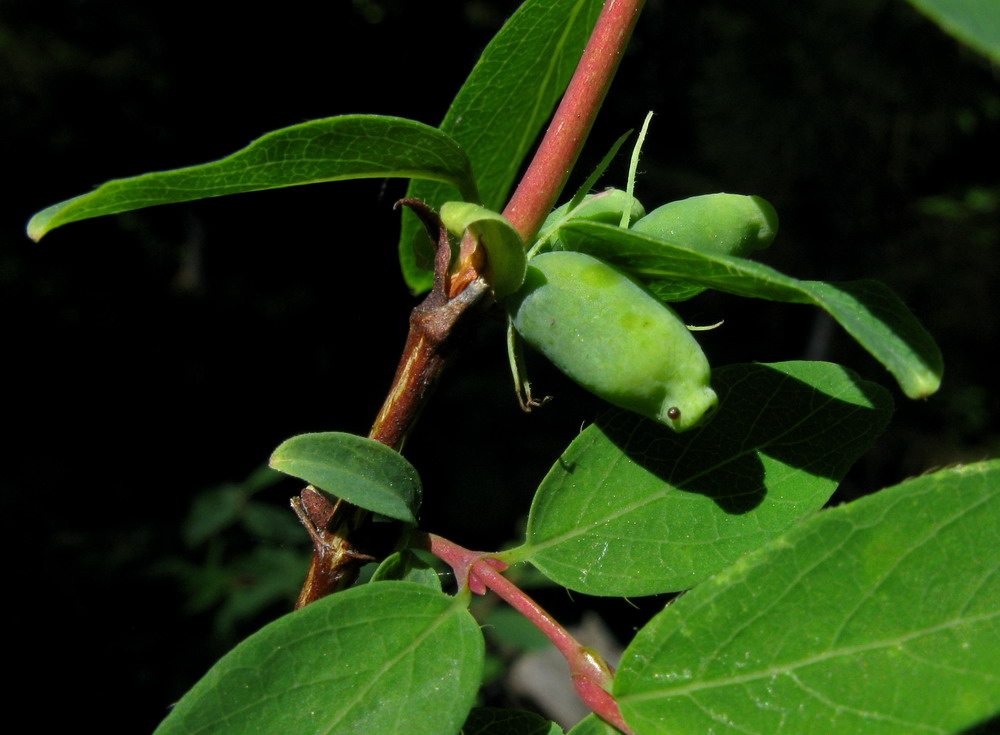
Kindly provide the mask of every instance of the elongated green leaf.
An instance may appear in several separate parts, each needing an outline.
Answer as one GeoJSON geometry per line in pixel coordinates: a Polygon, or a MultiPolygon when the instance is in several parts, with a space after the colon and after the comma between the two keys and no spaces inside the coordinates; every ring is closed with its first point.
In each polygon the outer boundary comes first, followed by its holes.
{"type": "Polygon", "coordinates": [[[668,732],[677,735],[766,733],[770,735],[912,735],[916,733],[955,733],[1000,710],[1000,556],[997,552],[1000,523],[1000,461],[935,472],[817,515],[676,601],[639,632],[626,652],[615,680],[615,693],[625,719],[638,735],[668,732]]]}
{"type": "Polygon", "coordinates": [[[556,724],[530,712],[496,708],[475,708],[470,712],[469,717],[462,729],[462,735],[563,735],[563,729],[556,724]]]}
{"type": "Polygon", "coordinates": [[[27,228],[30,238],[37,240],[56,227],[75,221],[159,205],[260,190],[345,179],[395,177],[422,178],[449,183],[465,198],[478,199],[468,157],[452,138],[438,130],[411,120],[369,115],[352,115],[317,120],[270,132],[238,152],[211,163],[110,181],[93,191],[46,208],[32,218],[27,228]]]}
{"type": "Polygon", "coordinates": [[[995,0],[909,0],[911,4],[923,12],[949,33],[971,47],[987,56],[996,63],[1000,63],[1000,4],[995,0]]]}
{"type": "Polygon", "coordinates": [[[886,391],[839,366],[815,361],[768,365],[734,365],[719,369],[713,381],[720,397],[720,409],[705,427],[681,434],[627,412],[611,412],[579,435],[545,477],[534,499],[529,518],[526,545],[512,553],[511,560],[527,559],[557,583],[575,590],[597,595],[643,595],[688,589],[780,533],[802,517],[821,508],[855,459],[868,449],[888,420],[892,405],[886,391]]]}
{"type": "Polygon", "coordinates": [[[490,284],[496,297],[500,298],[515,291],[524,281],[527,264],[525,246],[517,231],[501,214],[472,203],[462,202],[447,202],[441,207],[440,216],[442,221],[452,234],[461,236],[466,229],[470,230],[487,252],[490,284]]]}
{"type": "Polygon", "coordinates": [[[404,733],[416,735],[445,735],[457,733],[466,717],[480,683],[484,643],[477,624],[460,601],[420,585],[404,582],[386,582],[354,588],[328,597],[273,622],[229,652],[186,694],[156,731],[156,735],[352,735],[356,733],[404,733]]]}
{"type": "MultiPolygon", "coordinates": [[[[526,0],[490,43],[451,105],[439,128],[458,142],[470,157],[484,207],[500,211],[523,160],[569,81],[603,4],[603,0],[526,0]]],[[[428,290],[432,284],[431,267],[434,249],[415,215],[404,210],[400,244],[401,267],[407,283],[414,292],[428,290]]],[[[430,182],[412,182],[406,196],[420,198],[434,207],[459,198],[450,186],[430,182]]]]}
{"type": "Polygon", "coordinates": [[[270,467],[303,480],[329,493],[368,510],[411,523],[415,523],[422,495],[422,486],[415,468],[402,456],[383,444],[361,436],[337,432],[327,432],[301,435],[286,440],[275,450],[270,459],[270,467]]]}
{"type": "Polygon", "coordinates": [[[939,388],[943,367],[941,353],[933,339],[898,298],[883,284],[868,280],[840,283],[797,280],[767,266],[742,258],[700,251],[599,223],[574,220],[567,223],[559,233],[567,246],[623,267],[650,285],[655,294],[657,281],[688,281],[741,296],[794,303],[812,304],[824,309],[863,347],[886,367],[896,379],[904,393],[911,398],[927,397],[939,388]]]}

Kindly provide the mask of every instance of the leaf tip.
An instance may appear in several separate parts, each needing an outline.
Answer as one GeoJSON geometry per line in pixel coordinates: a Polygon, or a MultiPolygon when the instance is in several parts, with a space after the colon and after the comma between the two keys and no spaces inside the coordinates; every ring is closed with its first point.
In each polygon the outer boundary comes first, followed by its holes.
{"type": "Polygon", "coordinates": [[[39,242],[50,229],[47,225],[47,218],[42,217],[44,210],[31,218],[28,223],[26,230],[27,235],[33,242],[39,242]]]}
{"type": "Polygon", "coordinates": [[[929,372],[916,375],[903,389],[908,398],[916,400],[921,399],[925,399],[937,392],[940,387],[941,381],[941,373],[929,372]]]}

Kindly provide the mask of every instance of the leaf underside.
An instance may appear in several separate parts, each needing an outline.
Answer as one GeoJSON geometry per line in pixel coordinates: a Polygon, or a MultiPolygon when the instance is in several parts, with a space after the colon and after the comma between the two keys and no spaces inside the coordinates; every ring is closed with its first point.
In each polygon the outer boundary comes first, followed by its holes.
{"type": "Polygon", "coordinates": [[[864,348],[891,372],[908,398],[922,398],[934,393],[939,387],[943,370],[942,356],[935,342],[900,299],[881,283],[869,280],[837,283],[799,280],[785,275],[768,266],[743,258],[713,254],[602,224],[583,221],[569,221],[559,233],[570,247],[624,268],[645,282],[655,285],[656,281],[686,281],[740,296],[792,303],[811,304],[824,309],[864,348]]]}
{"type": "Polygon", "coordinates": [[[270,132],[228,157],[210,163],[109,181],[95,190],[48,207],[35,215],[28,224],[28,235],[36,241],[51,230],[70,222],[160,205],[247,192],[346,179],[395,177],[424,178],[447,183],[459,191],[462,198],[474,200],[478,197],[468,158],[451,137],[430,126],[401,118],[367,115],[353,115],[316,120],[270,132]]]}

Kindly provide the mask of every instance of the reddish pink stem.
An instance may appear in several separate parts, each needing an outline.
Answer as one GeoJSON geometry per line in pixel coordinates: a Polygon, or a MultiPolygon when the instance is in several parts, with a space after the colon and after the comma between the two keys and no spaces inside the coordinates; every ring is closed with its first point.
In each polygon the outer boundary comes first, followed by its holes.
{"type": "Polygon", "coordinates": [[[606,0],[605,4],[575,72],[549,127],[529,167],[503,213],[527,243],[531,241],[561,193],[610,86],[645,0],[606,0]]]}
{"type": "Polygon", "coordinates": [[[490,589],[520,612],[549,638],[567,661],[575,690],[583,702],[594,712],[624,733],[631,735],[631,731],[624,722],[617,704],[609,690],[612,685],[613,671],[595,651],[581,645],[576,639],[529,596],[499,573],[507,568],[507,564],[482,552],[471,551],[433,534],[427,534],[427,546],[431,552],[451,566],[460,587],[467,585],[475,594],[485,594],[486,589],[490,589]]]}

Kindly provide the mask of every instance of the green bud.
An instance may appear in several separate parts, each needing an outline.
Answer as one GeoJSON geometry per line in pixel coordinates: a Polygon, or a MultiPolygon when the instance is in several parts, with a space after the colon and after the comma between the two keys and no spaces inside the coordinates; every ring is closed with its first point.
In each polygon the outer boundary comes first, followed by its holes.
{"type": "Polygon", "coordinates": [[[682,432],[693,427],[718,401],[710,385],[710,368],[704,353],[678,315],[624,273],[589,255],[568,251],[542,254],[530,260],[524,285],[506,302],[517,332],[575,382],[614,405],[637,412],[682,432]]]}
{"type": "Polygon", "coordinates": [[[719,193],[693,197],[668,203],[654,210],[633,225],[633,231],[699,250],[721,254],[745,257],[752,252],[769,246],[777,233],[778,221],[776,212],[768,202],[761,197],[719,193]]]}

